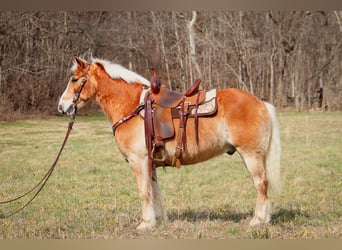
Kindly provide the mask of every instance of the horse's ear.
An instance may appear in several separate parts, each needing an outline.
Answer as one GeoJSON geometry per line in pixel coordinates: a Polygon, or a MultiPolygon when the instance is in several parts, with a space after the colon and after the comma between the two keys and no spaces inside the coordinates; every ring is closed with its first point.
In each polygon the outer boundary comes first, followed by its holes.
{"type": "Polygon", "coordinates": [[[87,65],[87,62],[82,59],[78,57],[75,57],[75,60],[78,66],[84,69],[87,65]]]}

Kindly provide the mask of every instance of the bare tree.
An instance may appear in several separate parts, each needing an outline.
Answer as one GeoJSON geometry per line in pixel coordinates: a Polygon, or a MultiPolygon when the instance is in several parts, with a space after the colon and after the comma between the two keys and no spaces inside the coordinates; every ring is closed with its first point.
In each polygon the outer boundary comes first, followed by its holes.
{"type": "MultiPolygon", "coordinates": [[[[195,31],[194,27],[197,19],[197,13],[196,11],[192,11],[192,16],[190,21],[188,21],[187,26],[188,30],[189,42],[189,51],[191,62],[189,65],[190,65],[190,72],[192,72],[192,66],[194,66],[195,70],[195,75],[196,73],[199,77],[201,76],[201,72],[198,64],[196,58],[196,54],[195,31]]],[[[193,74],[191,74],[190,77],[190,81],[193,82],[193,74]]]]}
{"type": "Polygon", "coordinates": [[[64,11],[30,11],[26,12],[0,12],[0,120],[15,114],[55,112],[55,104],[69,76],[69,70],[74,55],[89,56],[90,54],[118,62],[131,69],[149,77],[149,66],[157,67],[162,80],[170,88],[182,91],[192,83],[195,77],[202,77],[202,88],[216,88],[239,87],[273,103],[278,107],[302,110],[318,105],[317,90],[323,88],[323,107],[330,110],[342,110],[342,78],[342,36],[342,11],[194,11],[190,12],[132,11],[117,11],[113,12],[99,11],[82,12],[64,11]]]}

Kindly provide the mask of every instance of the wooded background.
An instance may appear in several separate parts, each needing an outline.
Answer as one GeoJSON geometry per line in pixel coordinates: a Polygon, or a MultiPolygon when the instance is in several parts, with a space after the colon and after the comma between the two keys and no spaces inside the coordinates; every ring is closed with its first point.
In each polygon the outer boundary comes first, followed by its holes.
{"type": "Polygon", "coordinates": [[[9,119],[12,114],[34,114],[43,113],[56,114],[57,100],[65,88],[70,76],[70,69],[74,56],[82,56],[88,60],[91,55],[119,63],[150,79],[149,67],[153,67],[157,69],[163,83],[172,89],[182,91],[198,78],[202,79],[203,89],[236,87],[244,89],[280,108],[300,111],[318,107],[318,89],[323,88],[323,110],[342,110],[342,11],[277,11],[188,11],[184,12],[172,11],[165,12],[157,11],[117,11],[107,12],[37,11],[35,12],[0,12],[0,119],[9,119]]]}

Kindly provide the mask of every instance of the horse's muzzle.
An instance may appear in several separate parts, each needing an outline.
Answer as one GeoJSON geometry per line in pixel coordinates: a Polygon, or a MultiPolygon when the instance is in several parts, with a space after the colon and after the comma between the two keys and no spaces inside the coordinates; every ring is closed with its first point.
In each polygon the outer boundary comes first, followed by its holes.
{"type": "Polygon", "coordinates": [[[75,108],[72,102],[60,102],[57,109],[59,113],[64,114],[69,114],[75,112],[75,108]]]}

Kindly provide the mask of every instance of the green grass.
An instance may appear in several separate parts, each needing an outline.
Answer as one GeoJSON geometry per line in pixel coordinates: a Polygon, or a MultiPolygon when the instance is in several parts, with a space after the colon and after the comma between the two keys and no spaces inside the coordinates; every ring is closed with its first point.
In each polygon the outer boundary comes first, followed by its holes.
{"type": "MultiPolygon", "coordinates": [[[[256,197],[252,183],[238,155],[223,155],[206,162],[178,169],[172,168],[158,169],[158,175],[169,220],[168,224],[161,224],[155,230],[143,233],[135,230],[140,220],[140,203],[134,178],[128,165],[123,159],[115,145],[109,124],[102,115],[77,117],[73,130],[55,171],[44,189],[31,205],[15,216],[5,219],[0,219],[0,239],[40,238],[49,239],[69,238],[162,239],[234,238],[239,239],[268,239],[285,238],[296,239],[319,238],[342,238],[342,153],[342,114],[317,112],[307,113],[295,113],[287,112],[278,114],[280,124],[283,150],[282,165],[282,175],[283,191],[281,196],[273,200],[272,225],[251,228],[248,224],[252,217],[256,197]]],[[[68,119],[64,117],[52,117],[48,119],[0,123],[0,200],[6,200],[22,193],[34,186],[48,170],[58,151],[67,128],[68,119]]],[[[7,214],[19,207],[24,202],[16,202],[9,205],[0,205],[0,214],[7,214]]]]}

